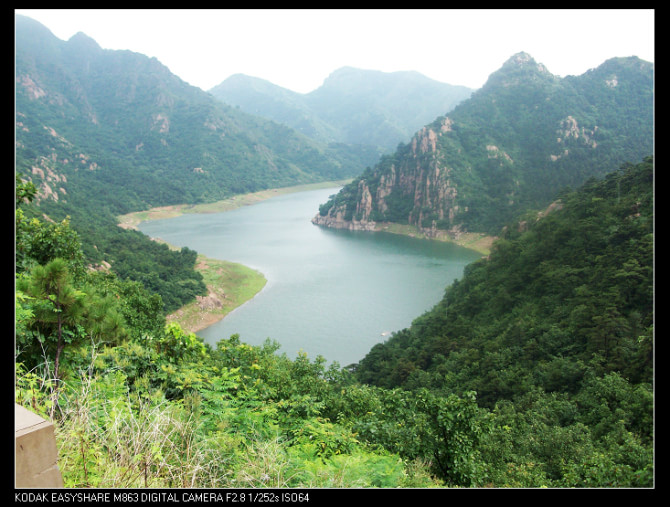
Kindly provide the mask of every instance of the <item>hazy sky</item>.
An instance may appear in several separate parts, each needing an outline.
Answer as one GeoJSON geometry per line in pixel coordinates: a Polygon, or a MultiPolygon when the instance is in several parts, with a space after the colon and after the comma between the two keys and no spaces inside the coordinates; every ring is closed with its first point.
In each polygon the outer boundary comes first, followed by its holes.
{"type": "Polygon", "coordinates": [[[237,72],[261,78],[294,91],[306,93],[319,87],[330,73],[343,66],[385,71],[414,70],[441,82],[478,88],[513,54],[524,50],[556,76],[579,75],[613,57],[635,56],[654,62],[654,9],[532,10],[422,10],[313,10],[143,9],[139,10],[39,9],[15,9],[16,13],[27,15],[43,24],[59,39],[65,40],[82,31],[105,49],[127,49],[156,58],[183,80],[206,91],[237,72]]]}

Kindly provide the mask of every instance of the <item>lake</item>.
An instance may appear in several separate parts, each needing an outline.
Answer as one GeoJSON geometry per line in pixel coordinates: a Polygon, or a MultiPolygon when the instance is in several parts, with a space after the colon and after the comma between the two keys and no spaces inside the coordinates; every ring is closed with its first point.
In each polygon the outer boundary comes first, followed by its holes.
{"type": "Polygon", "coordinates": [[[419,239],[389,233],[336,230],[321,228],[310,223],[320,205],[340,189],[332,188],[286,194],[252,205],[221,213],[187,214],[174,218],[143,222],[138,228],[148,236],[162,239],[177,247],[186,246],[209,257],[241,263],[262,272],[268,281],[264,289],[251,300],[232,312],[224,320],[196,333],[211,344],[237,333],[242,341],[252,345],[260,345],[268,338],[281,344],[280,352],[293,359],[302,350],[312,360],[321,354],[328,362],[337,361],[343,366],[360,361],[374,345],[387,339],[392,332],[408,327],[414,319],[433,307],[442,297],[447,286],[461,277],[465,266],[482,256],[478,253],[451,243],[419,239]]]}

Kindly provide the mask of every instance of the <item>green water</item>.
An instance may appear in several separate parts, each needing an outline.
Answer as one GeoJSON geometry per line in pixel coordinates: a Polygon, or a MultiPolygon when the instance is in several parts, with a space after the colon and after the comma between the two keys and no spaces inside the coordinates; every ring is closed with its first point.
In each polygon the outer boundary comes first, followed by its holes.
{"type": "Polygon", "coordinates": [[[231,211],[214,214],[188,214],[175,218],[141,223],[139,229],[149,236],[161,238],[175,246],[186,246],[209,257],[242,263],[262,272],[268,280],[266,287],[252,300],[232,312],[223,320],[197,333],[211,344],[238,332],[242,341],[254,345],[260,345],[268,338],[281,343],[281,351],[293,358],[302,350],[312,360],[319,354],[344,366],[362,359],[372,346],[384,340],[393,332],[409,326],[413,320],[440,300],[446,287],[462,275],[465,265],[479,258],[480,254],[453,244],[412,238],[388,233],[332,230],[315,226],[310,221],[319,208],[337,188],[289,194],[231,211]]]}

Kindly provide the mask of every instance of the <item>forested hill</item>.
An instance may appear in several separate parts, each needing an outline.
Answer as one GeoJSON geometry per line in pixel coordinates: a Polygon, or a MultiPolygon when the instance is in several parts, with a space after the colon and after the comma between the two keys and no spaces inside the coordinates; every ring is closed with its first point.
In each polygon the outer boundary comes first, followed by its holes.
{"type": "Polygon", "coordinates": [[[37,186],[38,194],[25,211],[26,215],[60,221],[66,218],[82,240],[82,248],[90,265],[109,265],[121,277],[141,281],[151,290],[160,293],[168,310],[172,310],[206,290],[192,264],[193,252],[174,253],[134,231],[121,231],[117,226],[115,216],[156,206],[219,200],[235,194],[305,183],[346,178],[359,174],[368,162],[342,145],[328,147],[318,143],[285,126],[247,114],[220,102],[204,91],[185,83],[157,60],[131,51],[106,50],[81,32],[64,42],[31,18],[16,16],[15,110],[16,114],[16,174],[37,186]]]}
{"type": "Polygon", "coordinates": [[[349,177],[362,170],[362,165],[290,129],[222,104],[207,93],[182,81],[157,60],[131,51],[105,50],[81,32],[67,41],[60,41],[44,27],[30,18],[16,16],[16,87],[17,155],[20,169],[28,171],[43,187],[43,198],[101,202],[117,211],[128,211],[140,207],[216,200],[238,193],[309,182],[349,177]]]}
{"type": "Polygon", "coordinates": [[[115,215],[156,205],[213,200],[239,192],[347,176],[361,159],[340,145],[326,147],[276,123],[245,114],[182,82],[158,61],[129,51],[105,51],[83,33],[61,42],[38,22],[16,17],[15,402],[53,421],[65,487],[87,488],[301,488],[308,502],[308,488],[544,487],[654,487],[654,162],[652,158],[652,65],[635,58],[614,59],[581,76],[557,78],[524,54],[515,55],[471,98],[425,128],[323,207],[321,216],[341,223],[402,220],[425,227],[493,231],[499,236],[489,256],[470,265],[432,309],[348,369],[302,353],[290,360],[270,338],[261,346],[244,345],[236,334],[211,345],[166,319],[164,314],[207,290],[194,268],[196,253],[186,248],[176,251],[117,225],[115,215]]]}
{"type": "Polygon", "coordinates": [[[443,302],[382,345],[375,346],[354,372],[301,353],[293,361],[277,351],[280,345],[268,340],[261,346],[244,345],[235,335],[212,346],[173,323],[166,326],[156,309],[157,301],[137,284],[85,269],[76,239],[66,225],[50,229],[23,219],[22,210],[35,191],[30,184],[17,185],[17,243],[29,268],[17,279],[15,332],[16,402],[55,423],[60,467],[66,488],[300,488],[303,501],[316,501],[309,488],[387,488],[394,496],[399,488],[469,487],[562,488],[654,488],[654,428],[652,274],[653,218],[653,163],[650,159],[586,184],[580,192],[563,193],[554,207],[509,226],[488,260],[477,261],[447,291],[443,302]]]}
{"type": "Polygon", "coordinates": [[[653,189],[654,171],[652,158],[636,165],[628,164],[601,180],[591,179],[579,191],[563,193],[550,208],[505,228],[503,236],[495,244],[490,256],[468,266],[462,279],[454,282],[446,291],[443,299],[430,311],[416,319],[409,328],[396,333],[385,343],[376,345],[359,364],[356,372],[360,381],[386,387],[427,387],[447,392],[461,393],[474,390],[481,405],[492,407],[501,400],[517,400],[534,391],[575,395],[585,389],[593,375],[616,374],[626,379],[633,385],[650,384],[653,379],[654,267],[653,263],[654,225],[653,189]]]}
{"type": "MultiPolygon", "coordinates": [[[[328,143],[337,142],[368,147],[378,154],[392,152],[400,142],[405,142],[419,129],[439,115],[445,114],[471,95],[473,90],[465,87],[435,81],[417,72],[385,72],[344,67],[333,72],[319,88],[304,94],[288,90],[261,79],[239,74],[232,76],[210,90],[211,94],[226,103],[239,106],[242,110],[268,118],[289,126],[310,137],[328,143]]],[[[378,161],[373,159],[370,166],[378,161]]]]}
{"type": "Polygon", "coordinates": [[[497,71],[492,74],[485,85],[451,112],[419,130],[409,142],[400,146],[394,154],[386,156],[373,168],[368,170],[320,208],[314,223],[332,227],[369,229],[377,222],[394,222],[419,226],[429,233],[437,229],[450,231],[453,236],[463,231],[498,234],[501,226],[524,210],[545,207],[564,186],[575,188],[592,176],[600,176],[626,162],[639,161],[653,151],[653,65],[635,57],[614,58],[579,76],[556,77],[525,52],[513,56],[497,71]]]}
{"type": "Polygon", "coordinates": [[[507,228],[489,257],[469,265],[461,281],[454,281],[439,304],[384,343],[375,346],[359,364],[355,374],[360,381],[389,389],[402,388],[418,394],[427,390],[438,396],[476,396],[479,405],[496,414],[499,432],[489,447],[491,463],[502,463],[508,481],[512,475],[523,483],[535,476],[572,484],[617,485],[626,474],[633,482],[649,480],[653,464],[654,433],[653,384],[654,380],[653,161],[649,159],[637,165],[628,164],[601,180],[589,180],[580,191],[563,194],[550,209],[507,228]]]}

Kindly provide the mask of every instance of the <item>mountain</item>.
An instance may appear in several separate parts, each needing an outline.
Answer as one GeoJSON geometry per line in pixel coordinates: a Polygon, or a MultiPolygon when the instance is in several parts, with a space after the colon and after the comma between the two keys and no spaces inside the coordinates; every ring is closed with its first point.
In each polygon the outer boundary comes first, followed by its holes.
{"type": "Polygon", "coordinates": [[[261,79],[239,74],[232,76],[209,91],[213,96],[226,103],[237,106],[250,113],[269,118],[289,126],[314,139],[327,143],[333,142],[374,147],[378,153],[393,151],[398,143],[407,139],[418,129],[439,115],[447,113],[463,100],[469,97],[473,91],[469,88],[437,82],[416,72],[385,72],[344,67],[333,72],[318,89],[306,94],[297,93],[283,88],[261,79]]]}
{"type": "Polygon", "coordinates": [[[165,311],[172,311],[206,291],[201,275],[194,271],[195,253],[186,249],[175,252],[136,231],[123,230],[117,226],[117,215],[157,206],[215,201],[237,194],[290,185],[348,178],[360,173],[368,163],[343,145],[326,146],[284,126],[221,103],[206,92],[184,82],[156,59],[130,51],[105,50],[82,32],[65,41],[58,39],[46,27],[28,17],[15,16],[15,172],[22,180],[32,182],[39,190],[33,202],[26,205],[25,216],[45,221],[45,230],[66,219],[79,238],[88,265],[110,268],[120,278],[142,282],[146,289],[161,296],[165,311]]]}
{"type": "Polygon", "coordinates": [[[382,222],[404,223],[419,227],[431,236],[445,230],[453,237],[464,231],[497,234],[502,226],[525,210],[545,208],[561,188],[578,186],[592,176],[601,176],[626,161],[637,161],[653,152],[653,65],[634,57],[612,59],[580,76],[556,77],[525,52],[513,56],[491,75],[484,86],[446,116],[441,116],[415,133],[408,143],[400,145],[394,154],[384,156],[374,168],[369,169],[321,207],[313,223],[330,227],[373,230],[382,222]]]}
{"type": "MultiPolygon", "coordinates": [[[[491,483],[528,487],[535,481],[581,487],[619,487],[636,483],[648,487],[653,483],[654,459],[654,162],[650,157],[638,164],[625,164],[600,179],[592,179],[575,191],[565,193],[547,213],[506,229],[489,256],[468,266],[462,278],[448,287],[442,300],[431,310],[414,320],[409,328],[394,333],[386,342],[375,345],[353,370],[358,379],[375,387],[410,393],[421,400],[427,390],[444,399],[448,396],[476,396],[478,405],[491,410],[499,433],[479,448],[491,474],[491,483]],[[595,449],[601,459],[586,456],[595,449]]],[[[388,428],[397,425],[393,417],[387,418],[388,428]]],[[[433,416],[437,421],[443,415],[435,410],[433,416]]]]}
{"type": "Polygon", "coordinates": [[[351,177],[366,167],[356,156],[337,147],[327,147],[285,126],[243,112],[220,102],[207,93],[182,81],[157,60],[131,51],[105,50],[82,32],[65,41],[59,40],[47,29],[30,18],[16,16],[16,151],[18,169],[32,178],[42,190],[39,198],[80,203],[94,201],[119,213],[151,206],[218,200],[234,194],[302,183],[351,177]]]}
{"type": "Polygon", "coordinates": [[[574,393],[586,379],[585,372],[594,366],[600,374],[617,372],[632,383],[651,383],[653,376],[654,275],[653,250],[654,216],[654,164],[649,156],[639,164],[625,164],[600,179],[592,179],[575,191],[567,192],[546,212],[506,230],[494,245],[491,255],[468,266],[462,279],[454,282],[436,306],[415,320],[409,328],[396,333],[385,343],[376,345],[357,367],[357,375],[362,381],[386,387],[439,387],[449,392],[477,391],[479,401],[484,405],[521,395],[538,387],[547,392],[574,393]]]}
{"type": "Polygon", "coordinates": [[[213,96],[223,102],[240,108],[248,113],[271,119],[277,122],[291,127],[309,137],[327,142],[335,142],[339,135],[336,128],[318,117],[305,100],[305,95],[283,88],[266,80],[242,74],[234,74],[209,91],[213,96]]]}

